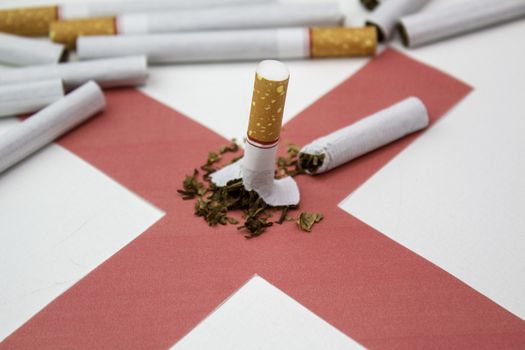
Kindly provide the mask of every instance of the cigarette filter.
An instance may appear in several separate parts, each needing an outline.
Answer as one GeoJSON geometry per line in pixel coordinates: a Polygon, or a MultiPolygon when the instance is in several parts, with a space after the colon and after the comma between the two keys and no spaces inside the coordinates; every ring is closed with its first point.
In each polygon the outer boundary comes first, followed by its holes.
{"type": "Polygon", "coordinates": [[[50,43],[50,42],[33,39],[2,33],[0,33],[0,62],[6,64],[20,66],[51,63],[58,63],[62,57],[64,52],[64,46],[59,44],[50,43]]]}
{"type": "Polygon", "coordinates": [[[92,81],[85,84],[49,106],[17,125],[5,132],[0,139],[0,173],[38,150],[81,123],[93,116],[104,108],[105,104],[104,96],[98,85],[92,81]]]}
{"type": "Polygon", "coordinates": [[[147,55],[149,63],[172,63],[254,60],[270,58],[279,59],[287,59],[373,55],[376,49],[376,30],[370,27],[356,28],[292,28],[218,31],[146,35],[100,36],[80,37],[77,42],[77,54],[80,59],[90,59],[106,57],[113,57],[143,54],[147,55]]]}
{"type": "Polygon", "coordinates": [[[343,15],[336,2],[329,3],[297,4],[288,4],[274,3],[243,6],[215,7],[200,9],[184,10],[175,12],[139,13],[124,14],[114,17],[91,18],[78,20],[60,21],[53,22],[50,27],[50,36],[53,41],[63,43],[72,49],[78,36],[97,35],[110,35],[121,34],[128,35],[190,31],[198,31],[216,29],[262,28],[275,27],[292,27],[318,25],[320,26],[339,25],[343,22],[343,15]]]}
{"type": "Polygon", "coordinates": [[[280,132],[289,77],[288,68],[280,62],[266,59],[259,64],[256,72],[244,155],[242,159],[212,174],[211,179],[217,186],[225,186],[230,180],[242,178],[245,189],[249,191],[253,190],[257,192],[267,204],[274,206],[295,205],[299,203],[300,196],[297,185],[291,177],[274,180],[276,155],[280,132]]]}
{"type": "Polygon", "coordinates": [[[60,99],[64,94],[63,85],[61,79],[54,79],[5,85],[0,85],[0,117],[8,116],[12,116],[20,114],[35,112],[60,99]]]}
{"type": "Polygon", "coordinates": [[[139,0],[137,1],[120,1],[76,3],[35,7],[19,8],[0,10],[0,32],[4,32],[21,35],[34,36],[43,36],[48,34],[51,22],[61,19],[66,19],[90,17],[98,17],[111,16],[123,13],[138,12],[152,12],[208,6],[215,6],[238,3],[257,3],[265,0],[179,0],[175,1],[167,0],[139,0]]]}
{"type": "Polygon", "coordinates": [[[429,123],[427,111],[421,100],[415,97],[409,97],[387,108],[369,116],[353,124],[317,139],[302,148],[299,155],[300,159],[304,156],[317,156],[322,158],[316,169],[306,169],[310,173],[322,173],[330,170],[347,162],[416,131],[425,128],[429,123]]]}
{"type": "Polygon", "coordinates": [[[75,62],[52,65],[45,65],[7,69],[3,70],[0,76],[0,85],[42,80],[51,79],[62,79],[67,90],[77,87],[90,80],[94,80],[100,85],[105,88],[121,86],[138,85],[143,84],[148,75],[146,59],[143,55],[130,57],[115,58],[82,62],[75,62]]]}
{"type": "Polygon", "coordinates": [[[43,7],[34,7],[0,10],[0,32],[4,32],[21,35],[32,36],[47,35],[50,23],[58,18],[58,10],[57,6],[45,6],[43,7]]]}
{"type": "Polygon", "coordinates": [[[525,1],[521,0],[468,0],[451,6],[431,11],[426,11],[401,18],[400,25],[400,31],[404,45],[411,47],[421,46],[433,42],[446,38],[470,32],[498,24],[521,18],[525,16],[525,1]]]}
{"type": "Polygon", "coordinates": [[[368,17],[366,24],[377,28],[379,41],[389,39],[401,17],[418,11],[431,0],[389,0],[387,1],[382,1],[375,11],[372,12],[368,17]]]}

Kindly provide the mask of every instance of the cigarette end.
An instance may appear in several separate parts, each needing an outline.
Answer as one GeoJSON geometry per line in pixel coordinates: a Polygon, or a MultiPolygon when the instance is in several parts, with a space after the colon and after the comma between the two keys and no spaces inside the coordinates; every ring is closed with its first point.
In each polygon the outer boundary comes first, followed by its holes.
{"type": "Polygon", "coordinates": [[[275,142],[279,139],[286,96],[289,77],[289,72],[286,66],[282,62],[271,60],[261,61],[256,71],[247,137],[251,140],[263,144],[270,144],[275,142]]]}
{"type": "Polygon", "coordinates": [[[312,58],[334,57],[346,57],[359,56],[374,55],[376,50],[377,42],[377,33],[375,29],[370,27],[350,28],[344,28],[340,27],[328,28],[317,27],[310,29],[311,55],[312,58]]]}
{"type": "Polygon", "coordinates": [[[32,36],[36,36],[47,35],[49,30],[49,26],[51,22],[57,19],[57,6],[45,6],[43,7],[34,7],[2,10],[0,10],[0,32],[4,32],[21,35],[32,36]]]}
{"type": "Polygon", "coordinates": [[[49,34],[52,41],[66,45],[67,48],[72,49],[76,48],[76,40],[78,36],[85,35],[116,35],[115,17],[97,17],[99,18],[94,18],[60,21],[55,21],[50,24],[49,34]]]}

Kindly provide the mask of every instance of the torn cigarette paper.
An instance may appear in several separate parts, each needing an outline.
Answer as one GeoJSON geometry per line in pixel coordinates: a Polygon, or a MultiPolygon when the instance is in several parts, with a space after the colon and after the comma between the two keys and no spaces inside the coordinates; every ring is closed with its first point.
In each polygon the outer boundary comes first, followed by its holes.
{"type": "Polygon", "coordinates": [[[426,107],[421,100],[416,97],[409,97],[389,107],[367,117],[355,123],[317,139],[308,144],[301,149],[299,156],[305,155],[322,156],[323,158],[316,169],[305,169],[310,173],[322,173],[328,171],[349,161],[416,131],[425,128],[430,123],[426,107]]]}

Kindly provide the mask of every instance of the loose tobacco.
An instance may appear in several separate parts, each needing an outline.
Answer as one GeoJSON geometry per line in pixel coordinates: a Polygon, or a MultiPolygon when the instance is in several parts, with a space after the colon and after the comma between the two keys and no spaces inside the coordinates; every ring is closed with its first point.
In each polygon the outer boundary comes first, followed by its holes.
{"type": "MultiPolygon", "coordinates": [[[[245,232],[246,239],[256,237],[264,233],[266,229],[274,224],[282,224],[286,221],[296,221],[302,230],[310,232],[313,225],[322,219],[322,214],[301,213],[298,220],[288,215],[289,211],[297,208],[297,206],[287,206],[275,207],[267,205],[261,197],[254,191],[247,191],[244,187],[241,179],[233,180],[221,187],[214,185],[210,179],[210,175],[221,168],[219,164],[225,153],[235,153],[239,151],[239,147],[233,139],[231,144],[222,146],[218,152],[209,152],[206,162],[200,168],[205,172],[202,176],[202,181],[199,181],[199,172],[196,168],[192,175],[187,175],[183,182],[183,189],[178,190],[184,200],[197,199],[194,208],[195,215],[201,217],[211,226],[231,224],[235,225],[239,224],[239,219],[229,215],[234,211],[241,211],[244,222],[236,228],[245,232]],[[271,221],[274,212],[281,212],[277,221],[271,221]]],[[[304,169],[300,168],[299,161],[299,148],[293,144],[288,144],[287,151],[287,157],[279,157],[277,163],[276,178],[287,176],[294,176],[305,173],[304,169]]],[[[229,163],[236,162],[240,157],[235,157],[229,163]]]]}

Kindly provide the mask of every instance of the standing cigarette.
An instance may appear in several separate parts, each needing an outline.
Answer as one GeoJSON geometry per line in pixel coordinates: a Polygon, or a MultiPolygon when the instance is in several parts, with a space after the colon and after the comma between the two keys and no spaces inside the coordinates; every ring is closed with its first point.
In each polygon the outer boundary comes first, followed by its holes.
{"type": "Polygon", "coordinates": [[[338,28],[294,28],[243,30],[185,33],[147,35],[137,36],[105,36],[79,37],[77,45],[77,54],[80,59],[91,59],[105,57],[114,57],[141,54],[147,55],[149,63],[174,63],[224,61],[257,60],[270,58],[285,59],[362,56],[375,54],[377,40],[376,30],[370,27],[356,28],[338,28]]]}
{"type": "Polygon", "coordinates": [[[440,9],[419,13],[409,16],[403,17],[400,22],[400,32],[405,46],[412,47],[420,46],[446,38],[470,32],[490,26],[517,19],[525,16],[525,0],[468,0],[458,4],[440,9]]]}
{"type": "Polygon", "coordinates": [[[381,2],[381,3],[374,12],[372,12],[366,21],[366,24],[376,27],[378,32],[378,37],[380,41],[389,39],[401,17],[418,11],[431,0],[389,0],[381,2]]]}
{"type": "Polygon", "coordinates": [[[0,10],[0,32],[4,32],[22,35],[36,36],[47,35],[49,31],[49,26],[53,21],[73,18],[97,16],[111,16],[123,13],[133,12],[160,11],[207,6],[213,6],[245,2],[255,3],[262,0],[180,0],[176,1],[168,0],[139,0],[137,1],[128,1],[75,3],[69,4],[9,9],[0,10]]]}
{"type": "Polygon", "coordinates": [[[0,63],[11,65],[22,66],[29,65],[58,63],[63,55],[64,51],[64,46],[62,45],[39,40],[26,38],[18,36],[0,33],[0,63]]]}
{"type": "Polygon", "coordinates": [[[143,56],[135,56],[133,57],[115,58],[82,62],[77,62],[65,63],[54,65],[47,65],[8,69],[2,70],[0,77],[0,85],[49,79],[62,79],[67,90],[77,87],[90,80],[94,80],[104,88],[120,86],[137,85],[144,83],[148,75],[146,58],[143,56]]]}
{"type": "Polygon", "coordinates": [[[0,117],[11,116],[27,113],[35,112],[60,99],[64,94],[63,85],[61,79],[55,79],[51,80],[47,80],[7,85],[0,85],[0,117]]]}
{"type": "Polygon", "coordinates": [[[105,100],[102,92],[97,84],[93,82],[88,82],[56,102],[52,104],[26,120],[3,133],[0,138],[0,173],[38,150],[81,123],[91,117],[104,108],[105,104],[105,100]]]}
{"type": "Polygon", "coordinates": [[[425,128],[429,123],[427,111],[422,101],[415,97],[409,97],[391,106],[365,118],[353,124],[313,141],[301,149],[299,156],[301,166],[310,174],[322,173],[330,170],[347,162],[416,131],[425,128]]]}
{"type": "Polygon", "coordinates": [[[274,180],[276,154],[280,133],[289,77],[288,68],[280,62],[271,60],[265,60],[258,65],[255,78],[247,136],[244,155],[242,159],[212,174],[211,179],[217,186],[224,186],[230,181],[242,177],[244,188],[249,191],[255,190],[268,205],[275,206],[295,205],[299,203],[299,192],[296,182],[290,177],[274,180]]]}
{"type": "Polygon", "coordinates": [[[330,26],[340,25],[343,20],[343,15],[337,3],[329,3],[297,4],[279,4],[281,3],[244,6],[219,7],[172,12],[165,12],[141,14],[124,14],[113,17],[93,18],[53,22],[50,27],[50,36],[53,41],[63,43],[71,48],[75,47],[75,43],[78,36],[97,35],[112,35],[121,34],[128,35],[190,31],[198,31],[216,29],[265,28],[274,27],[323,26],[330,26]]]}

